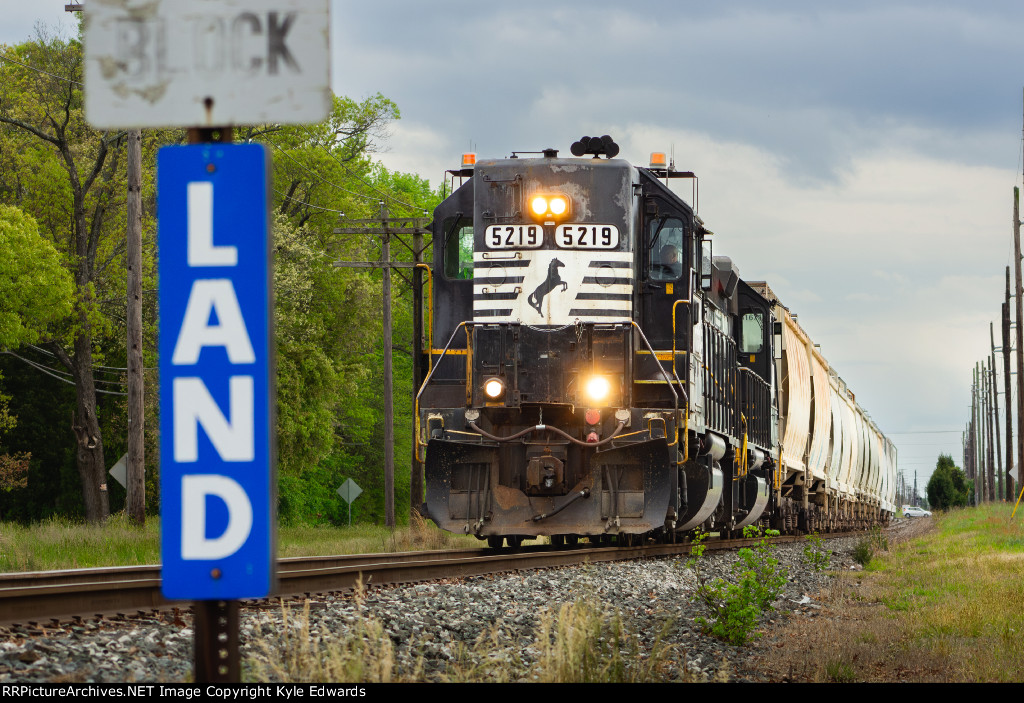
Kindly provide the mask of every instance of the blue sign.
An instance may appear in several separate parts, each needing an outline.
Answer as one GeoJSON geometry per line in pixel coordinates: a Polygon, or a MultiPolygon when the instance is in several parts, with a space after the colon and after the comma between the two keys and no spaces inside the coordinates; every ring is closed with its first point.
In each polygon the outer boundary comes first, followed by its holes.
{"type": "Polygon", "coordinates": [[[162,148],[158,154],[159,334],[163,594],[170,599],[212,600],[263,597],[270,593],[274,577],[275,554],[274,463],[272,436],[271,289],[269,209],[269,158],[262,145],[207,144],[162,148]]]}

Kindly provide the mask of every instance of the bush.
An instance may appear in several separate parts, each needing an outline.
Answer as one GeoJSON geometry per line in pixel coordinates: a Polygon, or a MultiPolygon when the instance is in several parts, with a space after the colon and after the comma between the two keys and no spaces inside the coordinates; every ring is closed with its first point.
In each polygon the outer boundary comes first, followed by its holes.
{"type": "Polygon", "coordinates": [[[888,542],[887,538],[879,526],[875,525],[872,529],[870,533],[858,542],[853,551],[853,557],[855,561],[865,567],[869,564],[876,552],[885,551],[888,549],[888,542]]]}
{"type": "Polygon", "coordinates": [[[807,543],[804,547],[805,562],[812,568],[817,571],[824,571],[830,567],[830,560],[831,552],[825,547],[822,539],[818,533],[814,533],[806,537],[807,543]]]}
{"type": "Polygon", "coordinates": [[[754,549],[744,548],[738,551],[739,560],[731,568],[736,581],[731,583],[719,578],[709,582],[700,570],[700,561],[705,549],[703,542],[707,535],[699,533],[691,550],[692,559],[686,564],[694,569],[698,584],[695,596],[709,610],[709,618],[698,617],[697,622],[709,633],[733,644],[742,645],[749,641],[762,611],[773,609],[772,603],[782,591],[787,579],[786,569],[780,568],[768,538],[779,535],[777,531],[771,530],[762,535],[760,528],[750,526],[744,529],[744,536],[749,538],[762,537],[754,549]]]}

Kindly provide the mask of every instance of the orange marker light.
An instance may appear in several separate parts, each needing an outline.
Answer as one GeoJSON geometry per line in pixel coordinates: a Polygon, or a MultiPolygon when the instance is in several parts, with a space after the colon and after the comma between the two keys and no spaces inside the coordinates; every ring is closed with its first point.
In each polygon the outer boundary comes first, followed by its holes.
{"type": "Polygon", "coordinates": [[[667,169],[667,163],[666,154],[663,152],[652,152],[650,158],[650,168],[655,169],[667,169]]]}
{"type": "Polygon", "coordinates": [[[473,152],[469,153],[464,153],[462,156],[462,168],[465,169],[474,168],[476,161],[476,153],[473,152]]]}

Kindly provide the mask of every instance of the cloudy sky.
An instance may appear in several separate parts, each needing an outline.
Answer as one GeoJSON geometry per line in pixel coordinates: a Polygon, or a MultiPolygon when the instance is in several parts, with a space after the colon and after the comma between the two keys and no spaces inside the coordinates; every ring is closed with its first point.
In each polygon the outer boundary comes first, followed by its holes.
{"type": "MultiPolygon", "coordinates": [[[[989,321],[999,322],[1006,266],[1012,263],[1012,187],[1020,182],[1024,80],[1024,10],[1019,2],[727,2],[533,2],[361,2],[332,0],[332,78],[335,92],[359,99],[379,92],[397,102],[402,113],[380,157],[389,167],[418,173],[436,183],[470,146],[484,158],[550,146],[564,151],[583,134],[611,134],[622,147],[621,157],[643,165],[652,150],[673,150],[678,168],[695,171],[700,179],[699,213],[716,235],[714,252],[731,256],[746,279],[768,281],[877,423],[898,444],[901,470],[923,486],[940,451],[962,460],[960,433],[969,417],[972,368],[989,353],[989,321]]],[[[63,11],[64,0],[0,0],[4,10],[0,43],[28,39],[36,21],[74,26],[63,11]]],[[[689,200],[690,184],[677,188],[689,200]]]]}

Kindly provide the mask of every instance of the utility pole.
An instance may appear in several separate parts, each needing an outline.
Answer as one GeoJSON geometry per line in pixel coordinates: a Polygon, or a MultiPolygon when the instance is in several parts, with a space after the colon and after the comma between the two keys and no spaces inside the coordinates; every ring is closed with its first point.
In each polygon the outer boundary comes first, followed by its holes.
{"type": "Polygon", "coordinates": [[[1006,483],[1004,496],[1007,501],[1012,501],[1014,497],[1014,483],[1009,473],[1013,466],[1012,401],[1010,363],[1011,342],[1010,337],[1010,271],[1008,265],[1005,272],[1005,298],[1002,308],[1002,345],[1004,376],[1004,387],[1006,415],[1006,483]]]}
{"type": "Polygon", "coordinates": [[[994,324],[990,321],[990,343],[991,347],[989,384],[992,401],[993,415],[992,422],[995,434],[995,459],[994,476],[991,483],[990,500],[995,500],[997,495],[1002,496],[1003,475],[1002,470],[1001,441],[999,423],[998,392],[994,336],[994,324]],[[996,492],[997,482],[999,490],[996,492]]]}
{"type": "Polygon", "coordinates": [[[1016,464],[1018,473],[1024,468],[1024,424],[1024,346],[1021,342],[1022,322],[1024,315],[1024,304],[1022,304],[1022,283],[1020,232],[1019,194],[1019,188],[1014,186],[1013,220],[1015,285],[1016,296],[1015,301],[1017,339],[1016,348],[1017,394],[1017,460],[1016,464]]]}
{"type": "MultiPolygon", "coordinates": [[[[381,268],[383,276],[382,284],[384,381],[384,425],[385,463],[384,470],[385,510],[385,524],[389,527],[396,526],[394,496],[394,442],[391,297],[391,269],[414,268],[421,262],[399,262],[391,260],[390,247],[392,235],[411,234],[414,238],[413,254],[418,259],[422,254],[422,246],[415,246],[416,236],[421,243],[425,233],[423,218],[389,218],[386,202],[380,201],[380,218],[349,220],[345,223],[361,226],[334,228],[334,234],[359,234],[379,237],[382,245],[381,260],[376,262],[354,262],[336,261],[333,266],[345,268],[381,268]]],[[[414,459],[412,467],[412,502],[416,501],[416,480],[418,473],[418,464],[414,459]]],[[[422,292],[418,285],[422,279],[414,278],[414,300],[422,301],[422,292]]],[[[422,312],[421,306],[414,309],[414,318],[419,322],[413,326],[422,330],[422,312]]],[[[419,368],[419,360],[414,358],[414,369],[419,368]]],[[[419,483],[419,495],[422,496],[422,478],[419,483]]],[[[414,349],[419,347],[414,338],[414,349]]],[[[414,371],[414,384],[418,374],[414,371]]],[[[415,455],[415,441],[412,449],[415,455]]]]}
{"type": "Polygon", "coordinates": [[[977,363],[973,371],[972,394],[972,405],[970,435],[971,457],[971,468],[970,477],[974,483],[974,488],[975,506],[977,503],[977,490],[978,478],[977,474],[978,456],[978,451],[977,447],[978,443],[978,427],[977,418],[978,414],[977,401],[977,363]]]}
{"type": "Polygon", "coordinates": [[[987,358],[983,362],[984,377],[981,379],[984,392],[985,404],[986,444],[986,488],[985,500],[990,501],[995,499],[994,485],[995,471],[993,429],[993,411],[994,401],[991,390],[991,378],[993,371],[987,358]]]}
{"type": "MultiPolygon", "coordinates": [[[[424,379],[425,364],[420,351],[425,348],[423,322],[423,278],[424,230],[414,226],[413,241],[413,255],[416,266],[413,270],[413,297],[414,315],[413,344],[413,393],[417,394],[424,379]]],[[[412,428],[414,439],[411,445],[411,472],[410,495],[411,511],[418,514],[424,501],[424,482],[423,467],[419,457],[415,436],[417,423],[415,402],[413,407],[412,428]]],[[[427,351],[428,359],[432,351],[428,347],[427,351]]]]}
{"type": "Polygon", "coordinates": [[[127,492],[127,512],[131,521],[140,526],[145,524],[144,406],[142,337],[141,172],[141,129],[133,129],[128,132],[127,164],[128,172],[127,222],[127,333],[128,437],[126,474],[127,492]]]}

